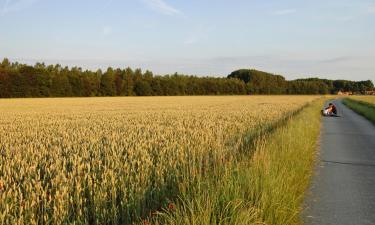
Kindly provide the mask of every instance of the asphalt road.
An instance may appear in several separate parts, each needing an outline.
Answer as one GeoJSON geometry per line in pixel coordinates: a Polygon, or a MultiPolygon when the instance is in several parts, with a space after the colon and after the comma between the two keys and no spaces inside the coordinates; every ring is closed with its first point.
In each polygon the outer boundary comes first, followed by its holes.
{"type": "Polygon", "coordinates": [[[310,190],[307,194],[307,198],[303,215],[305,224],[310,225],[375,225],[375,126],[370,122],[349,109],[338,100],[333,102],[338,108],[340,117],[324,117],[322,120],[322,126],[319,160],[315,173],[310,190]]]}

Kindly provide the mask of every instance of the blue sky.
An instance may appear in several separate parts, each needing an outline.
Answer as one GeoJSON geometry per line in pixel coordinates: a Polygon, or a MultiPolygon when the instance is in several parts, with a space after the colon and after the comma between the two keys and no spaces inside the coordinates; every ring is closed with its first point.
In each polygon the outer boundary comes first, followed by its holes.
{"type": "Polygon", "coordinates": [[[238,68],[254,68],[284,75],[288,79],[312,76],[325,78],[361,80],[370,79],[375,80],[375,0],[370,0],[189,0],[23,0],[0,0],[0,56],[28,63],[39,61],[72,66],[76,65],[91,69],[109,67],[138,67],[151,70],[157,74],[162,74],[178,72],[188,74],[216,76],[224,76],[238,68]]]}

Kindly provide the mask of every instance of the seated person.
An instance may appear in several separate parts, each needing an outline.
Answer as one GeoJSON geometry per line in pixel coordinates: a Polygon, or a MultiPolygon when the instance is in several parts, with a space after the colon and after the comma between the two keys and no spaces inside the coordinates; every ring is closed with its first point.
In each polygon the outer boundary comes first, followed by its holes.
{"type": "Polygon", "coordinates": [[[329,106],[323,110],[322,109],[322,114],[325,116],[333,116],[337,115],[337,110],[336,106],[331,103],[329,103],[329,106]]]}

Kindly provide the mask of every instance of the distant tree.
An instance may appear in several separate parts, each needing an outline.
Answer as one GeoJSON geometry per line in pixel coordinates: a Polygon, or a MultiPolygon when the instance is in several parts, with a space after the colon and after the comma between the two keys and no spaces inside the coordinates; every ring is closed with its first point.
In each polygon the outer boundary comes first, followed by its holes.
{"type": "Polygon", "coordinates": [[[82,77],[82,68],[78,67],[73,67],[68,73],[68,77],[69,83],[71,87],[73,97],[74,96],[83,96],[82,90],[83,92],[82,77]]]}
{"type": "Polygon", "coordinates": [[[143,76],[142,71],[140,68],[136,68],[138,69],[135,69],[134,74],[134,80],[133,78],[134,82],[138,82],[138,81],[142,80],[143,76]]]}
{"type": "Polygon", "coordinates": [[[123,85],[124,87],[123,82],[123,73],[120,69],[116,69],[114,73],[114,78],[116,94],[118,96],[124,95],[122,94],[123,92],[123,85]]]}
{"type": "Polygon", "coordinates": [[[37,79],[38,92],[38,96],[43,97],[48,97],[51,95],[50,91],[52,84],[52,77],[45,71],[37,71],[37,75],[36,79],[37,79]]]}
{"type": "Polygon", "coordinates": [[[333,80],[314,78],[301,79],[288,81],[282,76],[256,70],[249,70],[243,69],[232,72],[227,78],[204,77],[188,76],[176,73],[172,75],[156,76],[148,70],[143,73],[141,69],[132,70],[131,68],[121,69],[114,69],[110,67],[103,73],[100,69],[94,72],[77,67],[70,68],[66,67],[62,68],[60,64],[52,65],[46,65],[43,63],[37,63],[33,66],[22,64],[15,62],[11,63],[8,59],[4,58],[0,64],[0,98],[17,97],[45,97],[54,96],[58,97],[73,96],[130,96],[137,95],[141,96],[158,95],[223,95],[246,94],[318,94],[335,93],[338,91],[351,91],[357,93],[364,93],[369,90],[374,90],[374,85],[371,80],[363,81],[333,80]]]}
{"type": "Polygon", "coordinates": [[[115,96],[116,94],[115,78],[114,71],[110,66],[104,74],[103,74],[101,78],[101,82],[100,91],[102,96],[115,96]]]}
{"type": "Polygon", "coordinates": [[[58,97],[72,96],[72,88],[71,88],[68,76],[68,72],[66,68],[59,72],[61,73],[55,74],[52,78],[52,84],[50,94],[51,92],[51,96],[58,97]]]}
{"type": "Polygon", "coordinates": [[[5,57],[0,65],[1,68],[4,69],[9,69],[9,68],[11,65],[9,59],[6,58],[5,57]]]}
{"type": "Polygon", "coordinates": [[[0,98],[8,98],[13,97],[12,95],[11,86],[12,88],[10,77],[8,72],[2,68],[0,68],[0,98]]]}
{"type": "Polygon", "coordinates": [[[152,94],[152,90],[150,85],[147,81],[139,80],[140,81],[136,81],[134,88],[134,92],[135,92],[137,96],[151,96],[152,94]]]}
{"type": "Polygon", "coordinates": [[[227,78],[235,78],[244,81],[246,84],[247,93],[251,94],[285,94],[287,91],[287,82],[284,77],[264,72],[251,69],[251,70],[242,69],[232,72],[227,78]]]}
{"type": "Polygon", "coordinates": [[[160,95],[164,95],[164,92],[162,88],[161,83],[162,82],[160,78],[159,77],[155,77],[155,78],[151,80],[150,85],[150,86],[152,90],[153,95],[160,96],[160,95]]]}
{"type": "Polygon", "coordinates": [[[147,70],[146,71],[143,76],[145,78],[143,79],[149,82],[153,79],[153,73],[151,71],[147,70]]]}
{"type": "Polygon", "coordinates": [[[122,95],[127,96],[131,96],[135,95],[134,92],[134,73],[132,69],[128,67],[128,68],[125,69],[123,77],[123,82],[122,95]]]}

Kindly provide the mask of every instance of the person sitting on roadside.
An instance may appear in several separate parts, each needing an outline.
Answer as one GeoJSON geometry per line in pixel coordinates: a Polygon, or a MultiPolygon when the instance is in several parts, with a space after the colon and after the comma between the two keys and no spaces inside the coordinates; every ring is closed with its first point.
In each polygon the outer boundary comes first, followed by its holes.
{"type": "Polygon", "coordinates": [[[336,116],[337,114],[337,110],[336,106],[331,103],[329,103],[329,106],[323,110],[322,109],[322,114],[325,116],[336,116]]]}

